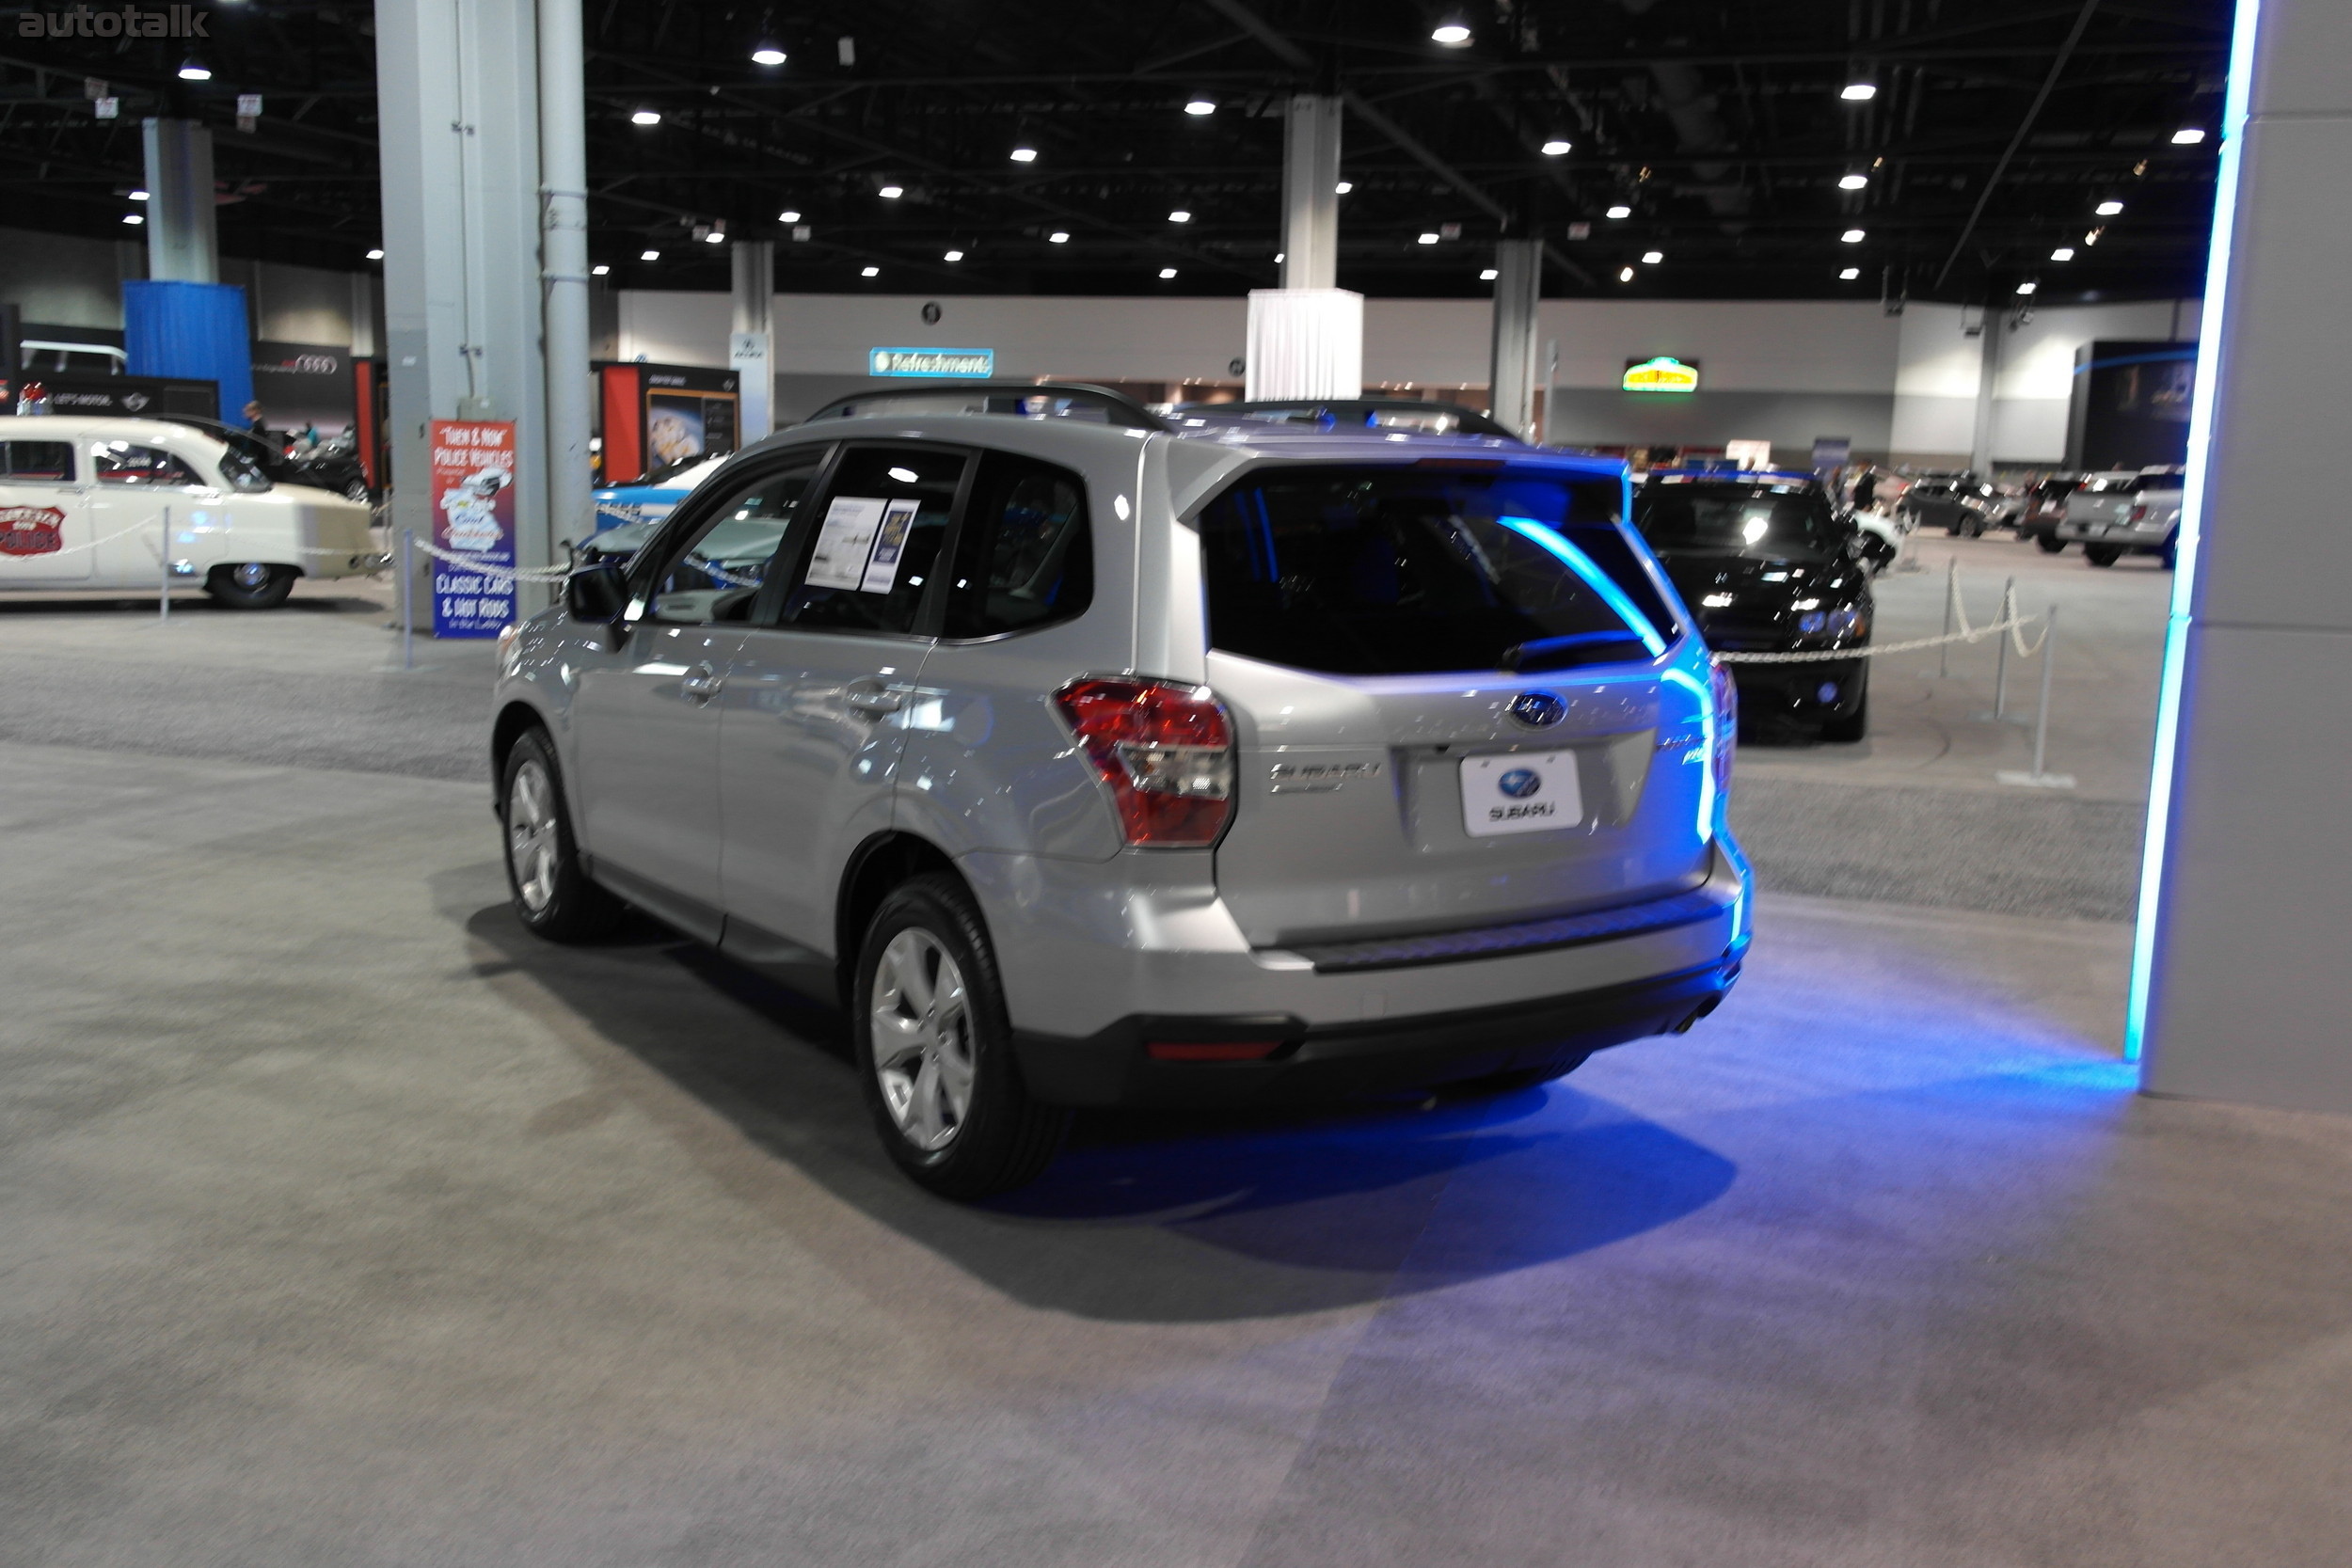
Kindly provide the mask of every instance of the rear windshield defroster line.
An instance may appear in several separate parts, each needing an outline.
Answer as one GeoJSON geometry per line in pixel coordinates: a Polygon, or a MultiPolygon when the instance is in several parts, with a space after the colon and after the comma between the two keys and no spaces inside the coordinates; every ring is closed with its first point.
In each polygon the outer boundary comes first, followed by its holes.
{"type": "Polygon", "coordinates": [[[1528,672],[1655,658],[1680,635],[1646,551],[1622,528],[1620,482],[1525,464],[1481,468],[1313,465],[1256,470],[1211,503],[1201,516],[1211,640],[1216,649],[1294,668],[1336,674],[1396,674],[1490,671],[1528,672]]]}

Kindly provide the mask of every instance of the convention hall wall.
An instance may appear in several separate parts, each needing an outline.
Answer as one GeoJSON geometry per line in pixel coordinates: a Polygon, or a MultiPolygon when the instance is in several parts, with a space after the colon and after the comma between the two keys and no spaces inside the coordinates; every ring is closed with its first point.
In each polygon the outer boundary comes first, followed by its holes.
{"type": "MultiPolygon", "coordinates": [[[[0,229],[0,303],[18,305],[24,321],[119,335],[121,327],[120,283],[146,277],[146,250],[141,241],[114,242],[0,229]]],[[[361,356],[375,354],[380,338],[381,296],[374,276],[225,257],[220,261],[221,281],[246,288],[254,338],[269,341],[344,348],[361,356]]]]}

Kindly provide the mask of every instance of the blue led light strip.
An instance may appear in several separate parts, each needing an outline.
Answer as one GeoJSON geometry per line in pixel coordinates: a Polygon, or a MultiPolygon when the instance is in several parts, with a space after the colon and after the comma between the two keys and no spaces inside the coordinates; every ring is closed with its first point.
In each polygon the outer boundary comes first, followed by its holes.
{"type": "Polygon", "coordinates": [[[1497,520],[1562,561],[1590,587],[1643,642],[1652,658],[1664,653],[1665,641],[1622,590],[1595,562],[1556,530],[1535,519],[1506,515],[1497,520]]]}
{"type": "Polygon", "coordinates": [[[2261,0],[2238,0],[2222,122],[2214,218],[2187,447],[2187,469],[2161,678],[2124,1041],[2125,1060],[2140,1060],[2146,1038],[2168,855],[2189,625],[2205,515],[2216,398],[2229,298],[2236,206],[2261,0]]]}

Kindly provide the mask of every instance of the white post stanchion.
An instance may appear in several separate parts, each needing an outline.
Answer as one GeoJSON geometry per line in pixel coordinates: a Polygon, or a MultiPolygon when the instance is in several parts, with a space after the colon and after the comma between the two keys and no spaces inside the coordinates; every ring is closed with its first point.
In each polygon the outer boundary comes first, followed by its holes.
{"type": "MultiPolygon", "coordinates": [[[[2004,631],[1997,641],[1995,693],[1992,716],[1996,722],[2005,719],[2006,680],[2010,643],[2016,636],[2013,627],[2004,631]]],[[[2004,622],[2014,622],[2014,576],[2005,579],[2003,595],[1998,619],[2004,622]]]]}
{"type": "MultiPolygon", "coordinates": [[[[1945,598],[1943,634],[1948,640],[1955,632],[1955,612],[1958,601],[1957,562],[1956,558],[1947,562],[1947,584],[1945,598]]],[[[1939,647],[1939,679],[1948,677],[1948,657],[1949,644],[1948,641],[1939,647]]]]}
{"type": "Polygon", "coordinates": [[[2077,781],[2070,774],[2055,774],[2045,771],[2048,724],[2050,711],[2058,610],[2055,604],[2046,609],[2041,651],[2042,664],[2038,709],[2035,721],[2031,771],[2001,770],[1994,775],[2000,784],[2029,787],[2074,789],[2077,781]]]}
{"type": "Polygon", "coordinates": [[[168,622],[169,595],[171,581],[171,509],[167,504],[162,511],[162,531],[159,541],[159,624],[168,622]]]}

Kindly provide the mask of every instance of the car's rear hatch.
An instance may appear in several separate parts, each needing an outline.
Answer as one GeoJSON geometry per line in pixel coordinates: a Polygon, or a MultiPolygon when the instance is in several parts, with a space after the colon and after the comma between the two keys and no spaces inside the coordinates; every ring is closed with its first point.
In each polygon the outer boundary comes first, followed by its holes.
{"type": "Polygon", "coordinates": [[[1703,879],[1707,850],[1698,825],[1708,767],[1703,694],[1665,653],[1681,636],[1681,612],[1641,543],[1619,525],[1624,493],[1618,479],[1534,461],[1472,466],[1288,466],[1252,470],[1201,515],[1211,627],[1210,683],[1233,713],[1238,768],[1235,816],[1216,856],[1218,890],[1253,943],[1263,946],[1491,926],[1667,895],[1703,879]]]}

